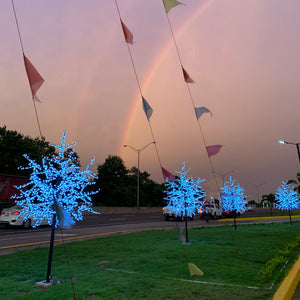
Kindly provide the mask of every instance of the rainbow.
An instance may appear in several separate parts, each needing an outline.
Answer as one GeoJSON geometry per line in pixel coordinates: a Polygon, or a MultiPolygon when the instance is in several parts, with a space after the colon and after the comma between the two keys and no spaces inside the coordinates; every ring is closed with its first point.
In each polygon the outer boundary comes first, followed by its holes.
{"type": "MultiPolygon", "coordinates": [[[[171,49],[174,45],[172,37],[170,38],[156,58],[145,80],[141,85],[141,90],[144,91],[147,87],[154,76],[157,70],[171,49]]],[[[141,98],[139,94],[134,102],[126,124],[124,132],[119,150],[119,154],[122,158],[124,149],[123,145],[127,143],[126,142],[127,138],[132,127],[132,121],[134,117],[137,112],[138,107],[141,102],[141,98]]],[[[187,30],[190,25],[198,16],[202,14],[213,1],[214,0],[204,0],[199,6],[197,10],[191,15],[175,34],[175,37],[178,38],[187,30]]]]}

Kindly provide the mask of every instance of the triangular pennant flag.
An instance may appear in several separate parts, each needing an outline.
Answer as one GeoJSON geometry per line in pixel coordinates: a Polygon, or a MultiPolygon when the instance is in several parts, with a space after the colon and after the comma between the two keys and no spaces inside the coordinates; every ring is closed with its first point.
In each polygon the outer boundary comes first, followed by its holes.
{"type": "Polygon", "coordinates": [[[194,108],[195,110],[196,116],[198,120],[202,115],[202,114],[206,113],[210,113],[212,117],[212,115],[213,115],[211,111],[205,107],[197,107],[199,108],[194,108]]]}
{"type": "Polygon", "coordinates": [[[209,158],[210,157],[217,154],[220,150],[222,146],[223,145],[211,145],[213,146],[208,146],[206,147],[209,158]]]}
{"type": "Polygon", "coordinates": [[[175,179],[175,176],[168,171],[162,167],[161,166],[163,176],[165,181],[169,180],[170,181],[175,181],[176,177],[175,179]]]}
{"type": "Polygon", "coordinates": [[[25,67],[29,82],[33,99],[39,101],[40,103],[40,100],[37,100],[36,93],[40,87],[44,82],[44,80],[42,77],[29,60],[25,55],[26,54],[23,54],[25,67]]]}
{"type": "Polygon", "coordinates": [[[143,107],[144,111],[149,122],[151,116],[153,112],[153,110],[149,104],[148,103],[142,95],[143,107]]]}
{"type": "Polygon", "coordinates": [[[163,0],[163,3],[167,14],[173,7],[174,7],[181,4],[184,4],[176,0],[163,0]]]}
{"type": "Polygon", "coordinates": [[[123,32],[124,33],[125,41],[130,44],[133,44],[133,35],[126,25],[125,25],[121,19],[120,19],[123,32]]]}
{"type": "Polygon", "coordinates": [[[204,274],[196,265],[192,263],[188,263],[188,267],[191,275],[192,276],[196,275],[203,276],[204,274]]]}
{"type": "Polygon", "coordinates": [[[184,79],[186,83],[194,83],[193,79],[191,78],[187,72],[183,67],[182,65],[182,68],[184,79]]]}

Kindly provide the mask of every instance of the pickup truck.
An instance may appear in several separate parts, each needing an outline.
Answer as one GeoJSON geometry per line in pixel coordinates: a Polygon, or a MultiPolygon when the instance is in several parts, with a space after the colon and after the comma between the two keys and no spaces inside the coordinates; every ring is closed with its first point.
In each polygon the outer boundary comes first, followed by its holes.
{"type": "MultiPolygon", "coordinates": [[[[175,212],[170,212],[170,209],[167,207],[163,207],[163,214],[165,221],[169,221],[171,217],[172,218],[173,218],[178,221],[184,221],[185,219],[185,215],[184,215],[180,212],[178,212],[177,216],[175,216],[175,212]]],[[[193,216],[187,216],[189,220],[193,220],[193,216]]]]}
{"type": "Polygon", "coordinates": [[[215,219],[224,217],[223,216],[223,211],[219,206],[218,204],[212,203],[205,203],[202,208],[202,212],[200,212],[201,219],[202,218],[207,217],[215,219]]]}

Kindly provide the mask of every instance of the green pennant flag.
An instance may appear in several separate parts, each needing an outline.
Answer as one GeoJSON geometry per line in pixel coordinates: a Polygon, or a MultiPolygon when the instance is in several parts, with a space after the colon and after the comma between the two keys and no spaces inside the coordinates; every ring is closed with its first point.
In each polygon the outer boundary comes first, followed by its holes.
{"type": "Polygon", "coordinates": [[[184,4],[176,0],[163,0],[163,3],[167,14],[173,7],[174,7],[181,4],[184,4]]]}

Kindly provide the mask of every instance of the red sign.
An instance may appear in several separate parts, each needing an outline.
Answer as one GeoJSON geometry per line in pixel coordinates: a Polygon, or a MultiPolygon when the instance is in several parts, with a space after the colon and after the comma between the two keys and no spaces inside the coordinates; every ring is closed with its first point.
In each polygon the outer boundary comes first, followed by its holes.
{"type": "Polygon", "coordinates": [[[15,200],[10,198],[14,195],[19,195],[19,190],[14,187],[14,186],[18,186],[26,184],[28,182],[28,178],[24,177],[12,176],[6,175],[0,175],[0,202],[8,202],[13,203],[14,201],[15,200]]]}

